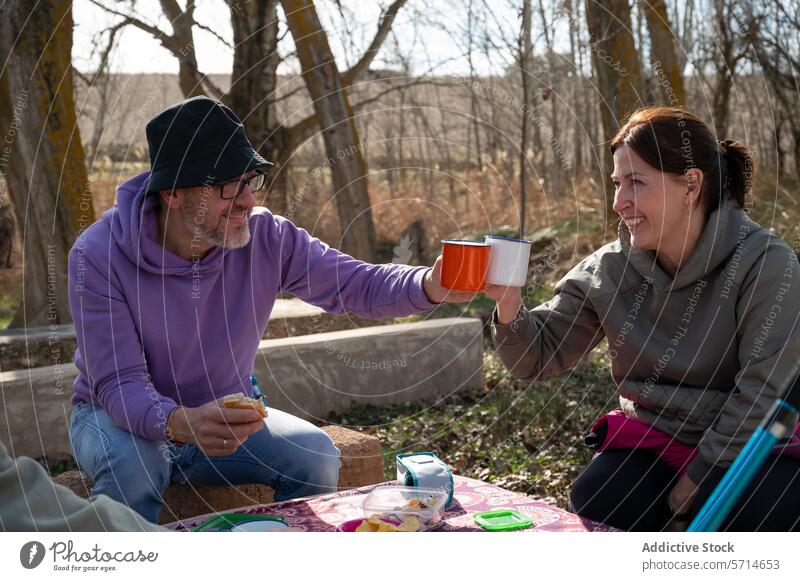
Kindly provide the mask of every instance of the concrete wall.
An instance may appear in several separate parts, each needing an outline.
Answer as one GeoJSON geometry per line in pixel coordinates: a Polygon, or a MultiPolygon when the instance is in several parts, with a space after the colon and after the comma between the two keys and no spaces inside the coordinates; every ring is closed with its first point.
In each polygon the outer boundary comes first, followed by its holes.
{"type": "MultiPolygon", "coordinates": [[[[0,372],[48,366],[73,361],[76,348],[75,326],[69,325],[35,327],[0,331],[0,372]]],[[[263,339],[292,337],[300,335],[329,332],[389,324],[390,320],[379,321],[361,318],[353,315],[340,316],[327,313],[320,308],[304,302],[299,299],[277,299],[270,315],[270,320],[263,339]]]]}
{"type": "Polygon", "coordinates": [[[483,342],[481,320],[448,318],[416,323],[400,324],[264,341],[255,365],[256,374],[272,406],[307,419],[322,420],[331,412],[341,411],[352,405],[375,405],[444,397],[456,391],[481,386],[483,378],[482,360],[483,342]]]}
{"type": "MultiPolygon", "coordinates": [[[[270,406],[309,419],[322,422],[328,414],[356,405],[379,404],[440,398],[459,390],[480,387],[483,378],[482,367],[483,342],[480,319],[438,319],[425,322],[390,325],[282,339],[265,340],[261,342],[255,365],[256,375],[269,400],[270,406]]],[[[57,457],[69,454],[67,434],[72,384],[77,374],[76,366],[69,364],[0,373],[0,437],[14,456],[57,457]]]]}

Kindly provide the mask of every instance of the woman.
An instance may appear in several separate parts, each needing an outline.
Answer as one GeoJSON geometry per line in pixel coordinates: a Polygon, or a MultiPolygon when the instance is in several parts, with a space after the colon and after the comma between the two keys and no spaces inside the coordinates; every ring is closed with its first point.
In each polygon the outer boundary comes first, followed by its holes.
{"type": "MultiPolygon", "coordinates": [[[[671,466],[651,450],[612,448],[596,455],[574,483],[571,493],[571,508],[582,516],[628,530],[682,529],[699,509],[776,398],[782,394],[800,362],[800,267],[792,248],[747,217],[744,207],[751,180],[752,158],[747,146],[735,141],[717,141],[708,126],[697,117],[679,109],[659,107],[640,110],[629,119],[610,144],[614,157],[615,211],[620,215],[619,238],[582,260],[557,285],[553,299],[530,310],[523,309],[519,290],[491,286],[486,293],[497,301],[492,333],[501,359],[514,376],[536,380],[568,369],[606,337],[623,415],[696,452],[684,467],[671,466]]],[[[724,526],[729,530],[798,530],[800,519],[800,459],[772,455],[724,526]]]]}

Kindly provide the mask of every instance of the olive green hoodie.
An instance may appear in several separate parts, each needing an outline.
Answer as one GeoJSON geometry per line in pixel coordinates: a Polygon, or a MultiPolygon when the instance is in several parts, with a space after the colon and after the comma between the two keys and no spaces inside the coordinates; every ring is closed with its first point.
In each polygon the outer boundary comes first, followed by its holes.
{"type": "Polygon", "coordinates": [[[768,411],[775,398],[781,395],[797,372],[800,359],[800,266],[792,248],[750,219],[732,200],[726,200],[710,216],[695,250],[673,279],[659,267],[653,252],[631,247],[629,229],[621,222],[618,239],[582,260],[557,284],[553,299],[530,310],[522,309],[509,325],[500,325],[494,315],[492,333],[500,358],[515,377],[535,380],[565,371],[607,336],[614,380],[618,387],[621,406],[627,416],[641,419],[680,441],[698,447],[698,454],[687,469],[694,483],[700,483],[712,466],[728,467],[768,411]]]}

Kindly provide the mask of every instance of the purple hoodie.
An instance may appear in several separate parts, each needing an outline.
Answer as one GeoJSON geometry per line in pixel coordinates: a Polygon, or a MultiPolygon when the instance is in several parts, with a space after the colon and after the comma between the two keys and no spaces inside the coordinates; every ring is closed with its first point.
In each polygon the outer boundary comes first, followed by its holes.
{"type": "Polygon", "coordinates": [[[124,183],[117,192],[117,203],[79,237],[69,254],[69,298],[78,344],[75,361],[80,373],[74,384],[73,404],[84,400],[101,405],[118,425],[149,440],[164,440],[168,414],[178,405],[194,407],[235,392],[252,393],[250,378],[259,342],[265,330],[277,294],[286,291],[333,314],[348,312],[371,319],[420,313],[433,307],[421,285],[427,268],[390,264],[372,266],[333,249],[283,217],[273,215],[264,207],[255,207],[249,222],[252,239],[241,249],[214,248],[198,262],[176,256],[157,242],[157,197],[144,195],[149,173],[145,172],[124,183]]]}

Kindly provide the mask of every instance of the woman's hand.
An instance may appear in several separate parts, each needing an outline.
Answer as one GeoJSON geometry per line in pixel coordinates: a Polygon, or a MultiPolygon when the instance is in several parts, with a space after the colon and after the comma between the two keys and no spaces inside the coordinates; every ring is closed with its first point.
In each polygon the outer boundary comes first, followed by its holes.
{"type": "Polygon", "coordinates": [[[445,288],[440,283],[440,276],[441,270],[442,258],[440,255],[435,262],[434,266],[427,272],[423,280],[423,289],[429,300],[434,303],[451,303],[466,302],[472,300],[479,293],[468,291],[457,291],[445,288]]]}
{"type": "Polygon", "coordinates": [[[498,310],[498,322],[502,324],[508,324],[513,321],[523,304],[521,293],[522,288],[488,284],[483,292],[490,298],[496,301],[498,310]]]}
{"type": "MultiPolygon", "coordinates": [[[[687,515],[697,495],[699,488],[689,477],[686,473],[678,481],[669,493],[667,501],[670,510],[674,516],[687,515]]],[[[688,525],[688,521],[675,519],[670,525],[670,530],[677,531],[682,531],[686,529],[688,525]]]]}

